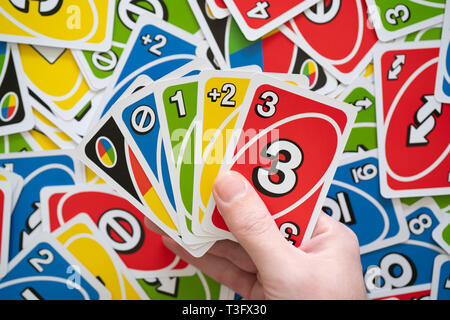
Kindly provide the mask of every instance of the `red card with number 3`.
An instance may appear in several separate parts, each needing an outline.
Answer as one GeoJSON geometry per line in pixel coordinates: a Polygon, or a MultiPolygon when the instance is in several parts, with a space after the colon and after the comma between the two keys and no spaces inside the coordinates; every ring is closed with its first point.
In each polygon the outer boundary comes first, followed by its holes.
{"type": "MultiPolygon", "coordinates": [[[[225,165],[229,169],[239,172],[250,182],[266,205],[286,239],[296,246],[300,245],[302,240],[310,237],[340,156],[355,116],[354,111],[347,105],[310,92],[289,84],[272,80],[258,75],[249,91],[249,107],[246,118],[243,122],[241,134],[233,153],[230,152],[225,165]]],[[[228,230],[218,210],[214,209],[210,221],[213,226],[223,231],[228,230]]],[[[233,239],[230,233],[222,232],[223,236],[233,239]]]]}

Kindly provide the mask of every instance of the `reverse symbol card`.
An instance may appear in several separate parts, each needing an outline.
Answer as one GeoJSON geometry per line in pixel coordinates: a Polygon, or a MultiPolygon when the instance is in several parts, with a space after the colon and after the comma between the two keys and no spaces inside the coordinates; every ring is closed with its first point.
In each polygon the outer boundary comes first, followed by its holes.
{"type": "Polygon", "coordinates": [[[423,43],[395,44],[381,46],[375,56],[375,72],[378,138],[380,159],[380,173],[381,191],[384,197],[404,197],[448,194],[450,190],[450,142],[448,132],[450,125],[450,109],[448,104],[438,102],[434,95],[435,84],[440,42],[428,41],[423,43]]]}

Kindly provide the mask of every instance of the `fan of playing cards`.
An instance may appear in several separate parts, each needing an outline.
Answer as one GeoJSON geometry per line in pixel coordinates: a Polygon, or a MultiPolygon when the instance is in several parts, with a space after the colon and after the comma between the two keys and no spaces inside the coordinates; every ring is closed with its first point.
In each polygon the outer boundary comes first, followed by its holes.
{"type": "Polygon", "coordinates": [[[351,228],[358,237],[365,284],[370,299],[450,299],[450,4],[443,0],[424,1],[338,0],[157,0],[137,1],[11,0],[0,3],[0,94],[0,299],[240,299],[239,295],[182,260],[164,246],[161,236],[145,227],[146,217],[195,257],[202,257],[216,242],[224,239],[235,240],[215,205],[212,190],[215,178],[222,172],[232,169],[244,175],[265,203],[284,238],[297,248],[310,239],[321,210],[351,228]]]}

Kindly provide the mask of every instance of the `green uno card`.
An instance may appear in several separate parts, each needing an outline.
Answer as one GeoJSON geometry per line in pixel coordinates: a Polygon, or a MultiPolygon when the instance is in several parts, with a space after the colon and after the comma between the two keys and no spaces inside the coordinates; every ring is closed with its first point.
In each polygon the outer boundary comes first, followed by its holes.
{"type": "MultiPolygon", "coordinates": [[[[444,212],[450,214],[450,195],[442,195],[440,196],[434,196],[432,197],[440,209],[444,212]]],[[[421,199],[423,198],[419,197],[411,197],[409,198],[403,198],[402,197],[401,202],[409,206],[415,203],[421,199]]]]}
{"type": "Polygon", "coordinates": [[[367,0],[368,10],[379,39],[383,41],[387,41],[404,36],[411,33],[437,24],[443,21],[443,16],[445,9],[446,0],[388,0],[367,0]]]}
{"type": "Polygon", "coordinates": [[[108,84],[111,76],[118,62],[138,18],[141,14],[150,12],[154,14],[156,19],[162,19],[192,34],[199,33],[200,28],[186,0],[148,0],[144,1],[126,0],[116,0],[115,11],[112,48],[105,52],[81,51],[74,51],[74,55],[90,87],[94,90],[99,90],[105,88],[108,84]]]}
{"type": "MultiPolygon", "coordinates": [[[[194,233],[192,222],[194,190],[195,150],[198,109],[198,76],[191,76],[179,79],[162,82],[157,83],[155,87],[155,98],[158,111],[165,150],[169,153],[167,156],[176,205],[178,212],[183,212],[184,220],[184,225],[179,227],[183,237],[184,241],[189,242],[189,236],[194,233]]],[[[190,238],[190,244],[196,244],[210,241],[207,237],[200,238],[195,236],[190,238]]]]}
{"type": "Polygon", "coordinates": [[[442,34],[442,24],[441,26],[437,26],[428,28],[418,31],[412,33],[407,35],[404,40],[406,42],[417,42],[424,41],[441,40],[442,34]]]}
{"type": "Polygon", "coordinates": [[[33,129],[33,130],[4,136],[0,136],[0,153],[9,153],[29,151],[34,151],[51,150],[58,149],[58,146],[53,143],[50,139],[41,132],[33,129]]]}
{"type": "Polygon", "coordinates": [[[358,109],[358,114],[347,142],[344,152],[357,152],[360,150],[371,150],[377,148],[376,118],[374,90],[373,84],[363,76],[345,90],[339,97],[340,100],[354,106],[358,109]]]}
{"type": "Polygon", "coordinates": [[[151,300],[227,300],[232,298],[232,291],[199,271],[192,276],[172,277],[161,278],[139,279],[137,281],[151,300]]]}

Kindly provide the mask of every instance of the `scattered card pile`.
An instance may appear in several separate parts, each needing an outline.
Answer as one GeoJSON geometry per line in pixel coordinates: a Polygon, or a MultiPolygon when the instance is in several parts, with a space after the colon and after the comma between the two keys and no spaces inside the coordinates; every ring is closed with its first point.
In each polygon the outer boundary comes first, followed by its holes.
{"type": "Polygon", "coordinates": [[[195,257],[203,256],[217,240],[235,240],[214,204],[212,184],[219,173],[232,169],[244,175],[262,198],[287,241],[297,247],[310,238],[321,210],[350,227],[359,239],[364,281],[370,299],[450,299],[450,4],[443,0],[426,1],[334,0],[258,1],[254,0],[48,1],[6,1],[0,4],[0,90],[0,286],[0,299],[234,299],[240,296],[177,257],[163,245],[161,236],[146,228],[144,221],[147,217],[195,257]]]}

